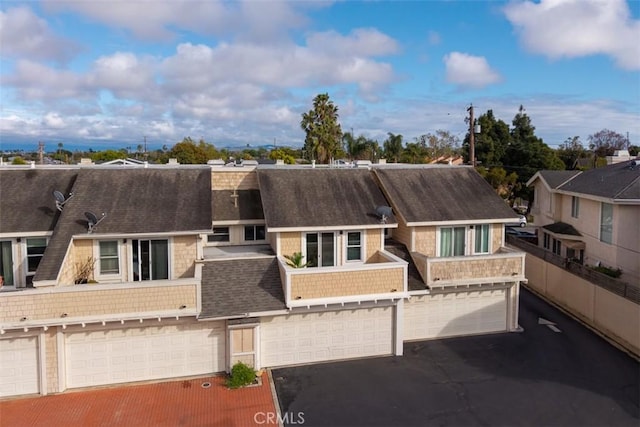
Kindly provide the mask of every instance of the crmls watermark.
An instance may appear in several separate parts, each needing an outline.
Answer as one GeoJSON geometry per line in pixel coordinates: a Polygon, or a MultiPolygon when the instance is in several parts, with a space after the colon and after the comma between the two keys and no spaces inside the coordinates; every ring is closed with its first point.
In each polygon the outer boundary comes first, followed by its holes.
{"type": "Polygon", "coordinates": [[[281,414],[273,412],[258,412],[254,414],[254,422],[259,425],[263,424],[274,425],[274,424],[301,425],[305,423],[304,416],[304,412],[286,412],[281,414]]]}

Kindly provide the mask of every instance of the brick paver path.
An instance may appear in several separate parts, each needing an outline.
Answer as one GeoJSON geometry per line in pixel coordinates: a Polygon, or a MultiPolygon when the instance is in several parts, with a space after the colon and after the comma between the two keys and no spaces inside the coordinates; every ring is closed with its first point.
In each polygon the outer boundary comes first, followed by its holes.
{"type": "Polygon", "coordinates": [[[228,390],[224,385],[224,377],[211,377],[169,382],[72,392],[55,395],[0,401],[0,427],[39,426],[83,427],[102,426],[239,426],[268,425],[266,413],[276,413],[267,374],[262,375],[262,385],[233,390],[228,390]],[[207,381],[212,385],[206,389],[200,386],[207,381]]]}

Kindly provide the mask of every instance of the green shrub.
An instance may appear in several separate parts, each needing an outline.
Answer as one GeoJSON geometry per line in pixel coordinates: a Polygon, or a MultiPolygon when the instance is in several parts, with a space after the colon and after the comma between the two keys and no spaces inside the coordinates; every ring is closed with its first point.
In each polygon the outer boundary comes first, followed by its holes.
{"type": "Polygon", "coordinates": [[[226,382],[226,386],[233,389],[246,386],[254,382],[256,377],[256,372],[252,368],[241,362],[237,362],[232,368],[231,373],[226,382]]]}
{"type": "Polygon", "coordinates": [[[608,276],[615,278],[619,278],[622,274],[622,270],[619,268],[616,269],[604,266],[594,266],[593,269],[608,276]]]}

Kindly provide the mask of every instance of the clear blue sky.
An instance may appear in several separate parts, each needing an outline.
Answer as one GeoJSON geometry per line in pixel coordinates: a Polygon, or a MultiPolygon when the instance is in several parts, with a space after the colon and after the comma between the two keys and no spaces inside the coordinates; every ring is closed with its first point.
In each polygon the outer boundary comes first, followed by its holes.
{"type": "Polygon", "coordinates": [[[404,135],[405,141],[442,128],[464,138],[466,109],[472,102],[478,115],[492,109],[496,117],[510,123],[522,103],[539,136],[552,147],[575,135],[586,145],[588,136],[606,127],[629,137],[632,144],[640,145],[640,0],[438,1],[366,1],[312,2],[164,0],[3,1],[0,6],[0,150],[16,146],[35,149],[41,140],[53,151],[59,142],[97,148],[135,146],[146,138],[151,146],[172,145],[186,136],[211,142],[219,147],[272,144],[300,146],[305,137],[299,126],[301,114],[309,109],[314,95],[327,92],[339,108],[342,129],[383,141],[388,132],[404,135]]]}

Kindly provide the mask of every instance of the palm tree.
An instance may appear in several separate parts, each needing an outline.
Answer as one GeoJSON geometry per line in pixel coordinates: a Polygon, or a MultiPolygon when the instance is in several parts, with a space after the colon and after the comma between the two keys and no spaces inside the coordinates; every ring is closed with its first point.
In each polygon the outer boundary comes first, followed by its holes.
{"type": "Polygon", "coordinates": [[[338,122],[338,109],[329,98],[329,94],[318,94],[313,101],[313,108],[306,113],[302,113],[302,118],[300,125],[306,134],[304,149],[310,154],[312,159],[316,159],[321,163],[327,163],[332,158],[336,156],[339,151],[342,134],[341,128],[338,122]]]}

